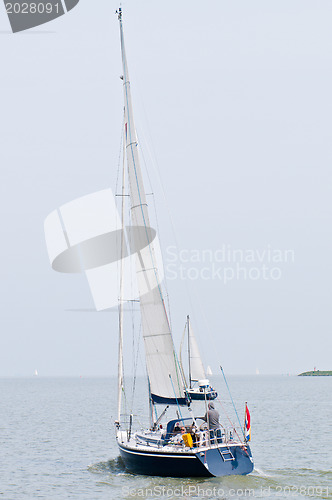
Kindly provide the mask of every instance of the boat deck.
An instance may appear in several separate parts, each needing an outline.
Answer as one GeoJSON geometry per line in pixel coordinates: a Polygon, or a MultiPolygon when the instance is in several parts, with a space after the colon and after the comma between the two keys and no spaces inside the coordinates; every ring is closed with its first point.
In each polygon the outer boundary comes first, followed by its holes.
{"type": "Polygon", "coordinates": [[[240,441],[215,439],[217,438],[210,439],[206,431],[201,432],[203,433],[202,439],[191,447],[187,446],[183,443],[177,443],[171,442],[163,443],[161,432],[136,433],[128,440],[126,431],[118,431],[117,438],[119,446],[123,445],[128,451],[130,450],[143,452],[168,453],[176,453],[196,456],[197,453],[204,453],[208,450],[215,449],[229,449],[235,447],[246,449],[246,445],[240,441]]]}

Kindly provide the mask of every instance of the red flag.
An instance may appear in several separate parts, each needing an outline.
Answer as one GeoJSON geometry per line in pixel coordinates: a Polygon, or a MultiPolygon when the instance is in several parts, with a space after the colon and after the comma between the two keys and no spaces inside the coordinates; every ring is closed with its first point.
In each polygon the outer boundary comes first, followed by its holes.
{"type": "Polygon", "coordinates": [[[248,408],[246,404],[245,415],[245,435],[246,441],[250,441],[251,439],[251,422],[250,413],[248,408]]]}

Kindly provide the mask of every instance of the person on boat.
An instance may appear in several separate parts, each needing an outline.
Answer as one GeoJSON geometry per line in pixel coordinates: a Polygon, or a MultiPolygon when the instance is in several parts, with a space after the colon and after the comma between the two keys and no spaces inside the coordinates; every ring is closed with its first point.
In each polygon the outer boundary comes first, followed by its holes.
{"type": "Polygon", "coordinates": [[[180,430],[180,435],[179,433],[176,437],[176,442],[180,444],[184,443],[183,442],[183,435],[187,432],[185,427],[183,425],[180,430]]]}
{"type": "Polygon", "coordinates": [[[179,425],[179,432],[172,436],[174,437],[171,438],[171,442],[175,444],[182,444],[183,442],[182,436],[187,432],[185,427],[184,426],[180,427],[179,425]]]}
{"type": "Polygon", "coordinates": [[[195,424],[192,424],[189,429],[189,434],[190,432],[193,441],[193,445],[194,447],[196,446],[197,438],[197,430],[198,430],[195,424]]]}
{"type": "Polygon", "coordinates": [[[182,444],[183,442],[183,435],[186,434],[186,429],[183,425],[180,429],[180,433],[176,434],[171,440],[174,444],[182,444]]]}
{"type": "Polygon", "coordinates": [[[208,406],[208,410],[205,415],[205,416],[201,418],[208,424],[208,428],[212,430],[214,430],[220,428],[219,417],[219,412],[215,409],[214,404],[213,402],[209,402],[208,406]]]}
{"type": "Polygon", "coordinates": [[[181,430],[179,422],[176,422],[173,429],[173,433],[174,435],[182,433],[181,432],[181,430]]]}

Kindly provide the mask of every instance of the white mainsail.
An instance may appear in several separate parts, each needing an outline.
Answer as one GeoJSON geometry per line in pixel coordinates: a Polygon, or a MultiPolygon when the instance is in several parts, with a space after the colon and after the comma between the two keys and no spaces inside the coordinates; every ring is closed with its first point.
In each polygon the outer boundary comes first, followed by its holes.
{"type": "Polygon", "coordinates": [[[133,115],[129,78],[125,50],[121,14],[119,15],[123,71],[124,101],[125,113],[125,142],[131,206],[131,219],[133,228],[131,245],[135,246],[133,250],[137,253],[136,266],[137,280],[140,297],[140,309],[148,375],[152,400],[157,403],[185,403],[184,393],[185,389],[175,353],[172,336],[165,307],[153,242],[154,232],[150,227],[148,210],[139,159],[137,139],[133,115]]]}

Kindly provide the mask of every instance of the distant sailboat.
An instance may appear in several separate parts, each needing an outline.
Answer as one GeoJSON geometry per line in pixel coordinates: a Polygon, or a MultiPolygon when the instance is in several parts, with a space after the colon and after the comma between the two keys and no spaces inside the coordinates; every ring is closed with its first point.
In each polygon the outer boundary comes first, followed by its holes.
{"type": "Polygon", "coordinates": [[[36,368],[34,371],[34,376],[38,376],[38,372],[36,368]]]}
{"type": "Polygon", "coordinates": [[[186,381],[182,361],[182,354],[185,338],[187,335],[188,361],[188,366],[189,376],[186,390],[191,400],[214,400],[218,395],[217,393],[210,385],[205,372],[197,342],[192,328],[189,316],[187,316],[187,320],[182,338],[180,350],[180,357],[182,372],[186,381]]]}
{"type": "Polygon", "coordinates": [[[212,376],[213,374],[212,370],[209,364],[207,367],[207,368],[206,372],[207,376],[212,376]]]}

